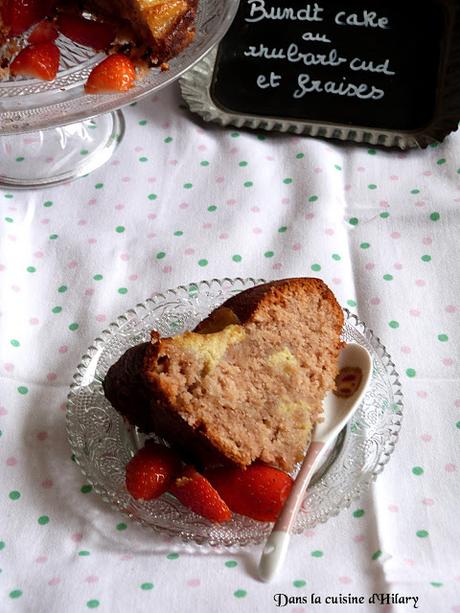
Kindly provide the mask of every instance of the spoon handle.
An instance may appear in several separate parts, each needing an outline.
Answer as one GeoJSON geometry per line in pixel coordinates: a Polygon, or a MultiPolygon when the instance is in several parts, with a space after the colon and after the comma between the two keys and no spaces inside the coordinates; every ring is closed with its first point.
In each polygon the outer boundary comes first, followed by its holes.
{"type": "Polygon", "coordinates": [[[324,448],[324,442],[316,441],[311,443],[287,500],[268,538],[259,563],[259,576],[264,581],[270,581],[284,561],[287,552],[290,536],[295,518],[303,500],[305,491],[311,479],[315,465],[320,455],[324,448]]]}

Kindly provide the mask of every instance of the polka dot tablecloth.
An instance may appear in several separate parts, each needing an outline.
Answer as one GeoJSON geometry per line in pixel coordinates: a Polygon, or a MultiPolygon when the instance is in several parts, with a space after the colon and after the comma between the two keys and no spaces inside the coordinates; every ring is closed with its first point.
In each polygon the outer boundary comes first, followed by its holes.
{"type": "MultiPolygon", "coordinates": [[[[460,612],[459,505],[460,435],[459,332],[460,134],[450,136],[444,144],[424,150],[400,153],[271,133],[247,132],[207,125],[186,110],[175,86],[124,110],[128,131],[112,159],[103,168],[70,184],[41,191],[0,191],[0,431],[0,612],[79,613],[92,608],[102,612],[268,612],[280,609],[294,613],[317,611],[411,611],[415,602],[369,604],[372,593],[416,597],[418,611],[460,612]],[[72,460],[65,432],[65,401],[73,371],[93,338],[121,313],[155,292],[196,280],[227,277],[317,276],[325,280],[342,304],[358,314],[387,346],[401,375],[405,400],[405,414],[400,439],[389,464],[370,490],[337,517],[293,539],[285,567],[275,581],[264,585],[254,577],[261,546],[223,553],[204,551],[150,533],[110,509],[92,490],[72,460]],[[364,596],[363,604],[328,604],[325,597],[364,596]],[[312,604],[312,593],[322,600],[312,604]]],[[[17,154],[27,160],[27,144],[17,154]]]]}

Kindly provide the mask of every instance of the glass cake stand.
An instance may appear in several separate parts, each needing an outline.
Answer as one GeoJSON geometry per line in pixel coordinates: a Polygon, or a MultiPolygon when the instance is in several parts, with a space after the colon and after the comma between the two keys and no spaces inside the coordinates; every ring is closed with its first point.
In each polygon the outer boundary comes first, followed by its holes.
{"type": "Polygon", "coordinates": [[[196,34],[194,42],[169,63],[170,70],[163,72],[158,68],[151,69],[130,91],[121,94],[87,95],[84,91],[84,84],[93,67],[106,56],[80,45],[61,35],[57,41],[61,54],[60,72],[53,82],[24,79],[0,81],[0,187],[17,188],[43,187],[71,180],[93,171],[108,160],[123,137],[125,126],[122,113],[119,109],[163,88],[177,79],[204,56],[222,38],[234,18],[239,0],[200,0],[196,21],[196,34]]]}

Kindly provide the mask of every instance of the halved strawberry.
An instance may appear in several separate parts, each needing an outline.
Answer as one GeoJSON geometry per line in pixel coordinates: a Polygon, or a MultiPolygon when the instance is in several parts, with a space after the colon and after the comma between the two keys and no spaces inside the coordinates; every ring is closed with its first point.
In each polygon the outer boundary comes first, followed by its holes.
{"type": "Polygon", "coordinates": [[[115,54],[109,56],[105,59],[92,70],[85,85],[85,91],[88,93],[108,93],[123,92],[129,90],[134,84],[136,76],[135,68],[133,62],[128,58],[121,54],[115,54]]]}
{"type": "Polygon", "coordinates": [[[96,50],[103,50],[107,48],[114,39],[116,34],[116,28],[113,24],[91,20],[65,13],[59,16],[58,25],[60,32],[75,42],[85,46],[91,47],[96,50]]]}
{"type": "Polygon", "coordinates": [[[11,36],[18,36],[28,29],[32,25],[50,14],[54,4],[54,0],[4,0],[2,6],[2,16],[4,23],[9,29],[8,34],[11,36]]]}
{"type": "Polygon", "coordinates": [[[23,76],[36,78],[44,80],[53,80],[56,76],[59,67],[60,55],[59,50],[55,44],[50,42],[47,42],[25,47],[15,58],[11,64],[10,71],[13,76],[23,76]]]}
{"type": "Polygon", "coordinates": [[[287,473],[267,465],[255,463],[244,469],[236,467],[225,467],[209,469],[204,474],[232,511],[258,520],[271,522],[275,521],[284,505],[292,487],[293,480],[287,473]]]}
{"type": "Polygon", "coordinates": [[[53,42],[58,36],[58,32],[53,23],[46,19],[41,21],[34,27],[32,31],[28,37],[29,44],[38,44],[46,42],[53,42]]]}
{"type": "Polygon", "coordinates": [[[181,467],[181,462],[179,458],[173,450],[163,445],[157,444],[151,441],[147,441],[146,445],[131,459],[126,468],[126,487],[133,498],[137,499],[150,500],[158,497],[167,490],[173,478],[179,471],[181,467]]]}
{"type": "Polygon", "coordinates": [[[198,472],[193,466],[187,466],[173,483],[169,491],[181,501],[186,506],[196,513],[212,521],[221,523],[229,520],[233,516],[227,505],[205,477],[198,472]]]}

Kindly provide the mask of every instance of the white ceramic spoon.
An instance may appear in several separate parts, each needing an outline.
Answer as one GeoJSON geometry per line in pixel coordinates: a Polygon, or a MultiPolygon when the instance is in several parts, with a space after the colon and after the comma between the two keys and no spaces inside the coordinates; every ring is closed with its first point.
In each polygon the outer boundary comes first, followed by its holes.
{"type": "Polygon", "coordinates": [[[312,476],[329,446],[350,419],[362,400],[372,375],[372,359],[366,349],[356,344],[347,344],[340,353],[339,360],[339,368],[354,367],[361,369],[362,377],[359,387],[350,397],[341,398],[331,392],[325,398],[323,403],[324,413],[324,421],[318,424],[314,430],[312,440],[286,503],[268,538],[259,563],[259,576],[264,581],[270,581],[282,564],[286,556],[291,533],[297,513],[303,501],[306,490],[312,476]]]}

